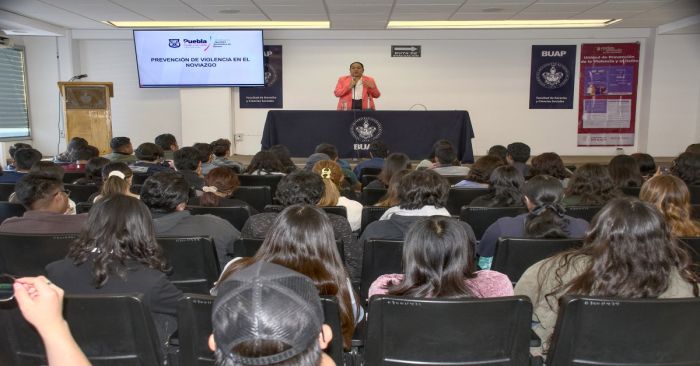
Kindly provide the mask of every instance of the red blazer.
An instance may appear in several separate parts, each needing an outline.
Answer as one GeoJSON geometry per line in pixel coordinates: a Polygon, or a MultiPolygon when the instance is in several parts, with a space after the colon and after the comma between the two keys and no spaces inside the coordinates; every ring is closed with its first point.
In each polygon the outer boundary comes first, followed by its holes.
{"type": "MultiPolygon", "coordinates": [[[[334,92],[335,96],[339,98],[339,101],[337,106],[337,110],[343,110],[343,104],[345,101],[348,110],[352,109],[352,90],[350,86],[352,79],[352,75],[347,75],[339,78],[334,92]]],[[[362,76],[363,85],[362,102],[362,109],[368,109],[375,110],[374,98],[380,98],[380,92],[377,87],[377,85],[373,78],[368,76],[362,76]],[[369,89],[365,86],[365,81],[369,81],[374,84],[375,88],[369,89]],[[369,98],[369,106],[367,105],[369,98]]]]}

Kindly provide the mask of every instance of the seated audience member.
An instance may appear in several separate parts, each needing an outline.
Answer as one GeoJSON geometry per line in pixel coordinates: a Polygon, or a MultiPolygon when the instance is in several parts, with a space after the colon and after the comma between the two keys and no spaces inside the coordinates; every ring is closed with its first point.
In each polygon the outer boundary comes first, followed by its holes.
{"type": "Polygon", "coordinates": [[[515,287],[515,295],[526,295],[531,299],[533,306],[533,329],[542,341],[543,349],[547,352],[557,317],[559,298],[565,295],[585,295],[618,298],[663,298],[698,297],[698,279],[691,269],[692,263],[688,254],[672,236],[661,214],[650,204],[642,202],[633,197],[612,199],[594,218],[590,230],[583,240],[583,246],[538,262],[526,270],[515,287]]]}
{"type": "MultiPolygon", "coordinates": [[[[56,164],[52,161],[42,161],[35,162],[28,173],[40,177],[47,177],[51,178],[56,179],[62,182],[65,174],[65,172],[61,165],[56,164]]],[[[69,207],[65,214],[70,215],[74,215],[76,212],[76,204],[73,200],[69,198],[69,207]]],[[[12,203],[21,203],[17,198],[15,193],[13,193],[8,200],[12,203]]]]}
{"type": "Polygon", "coordinates": [[[162,163],[164,153],[161,147],[153,143],[143,143],[134,151],[138,161],[130,166],[133,172],[136,173],[151,175],[163,171],[173,171],[166,163],[162,163]]]}
{"type": "MultiPolygon", "coordinates": [[[[391,208],[386,211],[379,221],[373,222],[366,227],[359,240],[361,249],[365,242],[372,239],[403,240],[409,226],[423,217],[436,215],[450,217],[450,213],[445,209],[449,190],[449,184],[446,179],[430,169],[413,171],[402,178],[398,186],[399,205],[391,208]]],[[[471,242],[476,242],[473,231],[464,221],[459,223],[464,225],[471,242]]]]}
{"type": "Polygon", "coordinates": [[[567,187],[571,173],[565,168],[563,161],[559,155],[553,152],[546,152],[532,158],[530,171],[532,176],[541,175],[548,175],[558,179],[562,182],[563,187],[567,187]]]}
{"type": "Polygon", "coordinates": [[[150,214],[147,208],[136,199],[118,194],[105,197],[91,208],[87,224],[77,240],[72,245],[67,257],[46,266],[47,277],[70,294],[98,295],[124,293],[143,293],[146,304],[151,310],[162,345],[166,344],[171,334],[177,330],[177,301],[183,294],[167,278],[164,272],[169,269],[161,250],[156,240],[150,214]]]}
{"type": "Polygon", "coordinates": [[[201,169],[201,175],[204,176],[212,169],[216,167],[213,163],[214,156],[213,153],[213,149],[211,145],[206,143],[196,143],[191,146],[198,151],[200,155],[201,169]]]}
{"type": "Polygon", "coordinates": [[[88,163],[92,158],[99,157],[99,149],[94,146],[89,145],[87,146],[73,151],[72,155],[72,162],[68,164],[62,165],[63,169],[67,172],[84,172],[88,163]]]}
{"type": "Polygon", "coordinates": [[[522,174],[525,179],[527,179],[531,176],[530,169],[530,165],[526,164],[530,156],[531,151],[530,147],[526,144],[521,142],[515,142],[507,145],[507,153],[506,157],[507,163],[513,166],[522,174]]]}
{"type": "Polygon", "coordinates": [[[86,214],[74,215],[65,214],[69,209],[69,192],[64,190],[63,182],[55,176],[49,174],[31,173],[26,175],[15,184],[15,197],[27,210],[22,217],[14,217],[6,219],[0,226],[0,232],[13,233],[52,234],[75,233],[80,232],[87,219],[86,214]]]}
{"type": "MultiPolygon", "coordinates": [[[[449,146],[452,147],[452,143],[448,140],[442,139],[435,142],[432,147],[430,154],[427,158],[420,161],[416,166],[416,170],[420,170],[432,168],[436,165],[435,161],[436,151],[439,147],[445,147],[449,146]]],[[[454,162],[457,163],[459,162],[454,162]]]]}
{"type": "Polygon", "coordinates": [[[434,164],[432,168],[434,171],[441,175],[454,176],[466,176],[469,172],[469,167],[461,166],[457,158],[457,152],[451,144],[449,145],[442,145],[435,149],[435,153],[434,164]]]}
{"type": "Polygon", "coordinates": [[[317,145],[315,149],[315,153],[320,153],[328,155],[330,159],[334,161],[339,164],[341,168],[345,178],[353,189],[357,190],[361,190],[361,185],[355,173],[352,171],[349,163],[341,159],[339,159],[339,155],[336,146],[328,143],[322,143],[317,145]]]}
{"type": "Polygon", "coordinates": [[[487,270],[476,271],[474,260],[474,248],[476,243],[470,240],[466,231],[457,219],[441,216],[423,218],[411,225],[404,240],[403,251],[404,274],[383,274],[370,287],[368,296],[385,294],[421,298],[447,297],[445,298],[513,296],[513,290],[511,282],[507,276],[499,272],[487,270]]]}
{"type": "Polygon", "coordinates": [[[357,164],[353,170],[358,180],[362,178],[362,168],[371,168],[380,170],[383,168],[385,160],[388,155],[388,147],[383,142],[379,141],[375,141],[370,144],[368,152],[371,159],[365,160],[357,164]]]}
{"type": "Polygon", "coordinates": [[[15,171],[5,171],[0,177],[0,183],[16,183],[27,174],[33,165],[41,160],[42,156],[40,152],[31,148],[26,149],[20,149],[15,152],[15,171]]]}
{"type": "Polygon", "coordinates": [[[623,195],[614,184],[607,168],[599,164],[590,163],[586,163],[575,170],[567,185],[562,203],[566,206],[602,206],[611,199],[623,195]]]}
{"type": "Polygon", "coordinates": [[[308,157],[304,167],[303,170],[311,172],[313,168],[314,165],[318,162],[324,160],[332,160],[327,154],[321,153],[313,153],[308,157]]]}
{"type": "Polygon", "coordinates": [[[105,197],[116,194],[123,194],[134,198],[139,199],[138,195],[134,194],[130,191],[132,183],[133,173],[126,163],[122,162],[110,162],[103,168],[102,173],[104,183],[102,185],[98,195],[93,199],[94,203],[105,197]]]}
{"type": "Polygon", "coordinates": [[[362,204],[356,200],[347,198],[349,196],[355,196],[355,194],[346,184],[342,170],[336,162],[331,160],[324,160],[314,164],[313,172],[320,175],[323,179],[325,187],[323,196],[318,203],[319,206],[342,206],[346,208],[347,218],[353,231],[357,231],[361,228],[362,204]]]}
{"type": "Polygon", "coordinates": [[[386,159],[382,169],[376,180],[369,183],[365,188],[388,188],[394,174],[399,171],[407,169],[411,169],[411,162],[409,157],[403,153],[391,153],[386,159]]]}
{"type": "Polygon", "coordinates": [[[488,149],[487,155],[495,156],[501,158],[505,164],[506,162],[507,164],[507,159],[508,151],[506,147],[502,145],[494,145],[488,149]]]}
{"type": "Polygon", "coordinates": [[[91,364],[79,347],[72,336],[70,329],[62,314],[64,291],[43,276],[27,277],[16,279],[13,285],[14,297],[23,316],[39,333],[45,350],[48,363],[51,366],[57,365],[90,366],[91,364]]]}
{"type": "Polygon", "coordinates": [[[210,349],[215,352],[216,365],[258,365],[335,366],[334,360],[320,350],[327,347],[333,336],[331,328],[323,323],[324,315],[317,289],[312,279],[273,263],[257,262],[237,272],[219,285],[219,295],[215,298],[212,308],[212,324],[213,332],[208,341],[210,349]]]}
{"type": "Polygon", "coordinates": [[[392,207],[400,205],[399,195],[398,197],[399,186],[402,178],[411,172],[410,168],[395,172],[392,176],[386,193],[374,206],[381,207],[392,207]]]}
{"type": "Polygon", "coordinates": [[[689,186],[695,186],[700,185],[700,153],[685,152],[681,154],[675,159],[671,168],[671,174],[675,175],[685,182],[689,186]]]}
{"type": "MultiPolygon", "coordinates": [[[[231,154],[231,141],[227,139],[218,139],[210,144],[215,157],[213,161],[211,162],[214,167],[227,167],[233,169],[235,173],[240,174],[244,171],[244,165],[228,158],[231,154]]],[[[208,174],[208,170],[206,173],[203,174],[208,174]]]]}
{"type": "Polygon", "coordinates": [[[523,185],[523,192],[525,204],[529,212],[513,217],[504,217],[499,219],[487,228],[480,241],[478,249],[479,261],[479,267],[483,269],[489,269],[495,252],[497,240],[501,237],[539,238],[580,238],[584,236],[589,224],[582,219],[565,216],[565,209],[561,203],[563,192],[563,188],[560,181],[554,177],[540,175],[532,178],[523,185]]]}
{"type": "Polygon", "coordinates": [[[657,169],[654,159],[651,155],[644,153],[635,153],[630,155],[636,162],[638,166],[644,182],[645,181],[652,177],[656,173],[657,169]]]}
{"type": "Polygon", "coordinates": [[[489,185],[489,192],[485,195],[479,196],[470,202],[469,206],[476,207],[520,207],[524,205],[523,196],[521,189],[525,182],[523,177],[515,167],[509,165],[505,165],[494,169],[490,176],[489,185]]]}
{"type": "MultiPolygon", "coordinates": [[[[225,281],[232,274],[257,262],[267,262],[283,266],[310,277],[317,286],[320,295],[336,296],[340,307],[341,323],[345,348],[349,350],[355,325],[363,319],[363,313],[346,272],[335,242],[332,226],[327,216],[321,209],[308,205],[293,205],[282,211],[276,218],[262,245],[253,257],[231,262],[221,276],[220,283],[225,281]]],[[[218,286],[211,291],[216,294],[218,286]]]]}
{"type": "Polygon", "coordinates": [[[493,170],[505,164],[505,162],[499,158],[495,156],[486,155],[478,159],[472,166],[465,179],[454,185],[454,187],[461,188],[487,188],[491,174],[492,174],[493,170]]]}
{"type": "Polygon", "coordinates": [[[79,185],[83,185],[102,186],[102,168],[111,161],[107,158],[101,157],[94,157],[88,161],[85,167],[85,176],[74,181],[73,184],[79,185]]]}
{"type": "Polygon", "coordinates": [[[637,164],[634,158],[628,155],[617,155],[611,159],[608,166],[608,170],[612,179],[613,183],[617,188],[632,187],[640,187],[643,181],[639,166],[637,164]]]}
{"type": "Polygon", "coordinates": [[[199,152],[194,147],[184,147],[177,150],[174,154],[174,164],[178,174],[182,175],[185,179],[190,187],[191,191],[202,191],[204,184],[204,180],[201,175],[201,157],[199,152]]]}
{"type": "Polygon", "coordinates": [[[157,235],[166,236],[208,236],[212,238],[217,252],[217,256],[222,268],[228,262],[228,254],[233,252],[233,243],[240,237],[240,233],[227,220],[211,215],[192,215],[186,208],[189,195],[189,185],[183,176],[175,172],[159,172],[148,178],[143,184],[140,197],[142,202],[148,206],[153,216],[154,229],[157,235]]]}
{"type": "Polygon", "coordinates": [[[268,151],[276,155],[286,170],[282,171],[287,174],[291,173],[297,170],[297,167],[291,159],[291,155],[289,149],[284,145],[272,145],[268,151]]]}
{"type": "Polygon", "coordinates": [[[188,205],[211,207],[248,207],[252,214],[257,212],[247,203],[238,199],[231,198],[236,189],[240,186],[239,180],[233,169],[226,167],[216,167],[209,172],[205,178],[205,184],[203,188],[203,192],[202,196],[190,198],[188,205]]]}
{"type": "Polygon", "coordinates": [[[690,194],[686,185],[680,178],[670,175],[658,175],[650,179],[642,185],[639,198],[643,201],[651,203],[661,212],[669,227],[672,234],[678,237],[695,237],[700,236],[700,222],[693,220],[691,215],[690,194]]]}
{"type": "MultiPolygon", "coordinates": [[[[278,185],[275,195],[276,200],[284,207],[299,204],[317,205],[324,193],[325,186],[323,180],[319,175],[303,170],[298,170],[282,178],[278,185]]],[[[354,235],[347,219],[341,216],[333,214],[328,214],[333,228],[335,238],[342,240],[345,250],[345,258],[352,280],[359,279],[362,256],[362,248],[357,245],[354,235]]],[[[241,236],[245,238],[256,238],[261,239],[266,237],[279,213],[275,212],[266,212],[250,216],[241,231],[241,236]]]]}
{"type": "Polygon", "coordinates": [[[685,152],[692,153],[700,154],[700,143],[696,143],[688,145],[685,151],[685,152]]]}
{"type": "Polygon", "coordinates": [[[15,143],[9,148],[9,152],[10,160],[5,170],[6,171],[11,171],[16,170],[15,164],[15,152],[20,149],[31,149],[32,147],[31,145],[24,143],[15,143]]]}
{"type": "Polygon", "coordinates": [[[286,170],[276,155],[268,151],[260,151],[254,155],[250,163],[244,172],[244,174],[255,175],[285,175],[284,171],[286,170]]]}
{"type": "Polygon", "coordinates": [[[174,152],[178,150],[179,148],[177,141],[174,135],[167,133],[156,136],[154,143],[162,149],[162,153],[161,157],[168,161],[174,161],[174,152]]]}
{"type": "Polygon", "coordinates": [[[123,162],[129,164],[137,162],[137,157],[133,155],[134,151],[133,146],[129,137],[113,137],[110,142],[110,146],[112,153],[103,156],[111,161],[118,162],[123,162]]]}
{"type": "Polygon", "coordinates": [[[59,163],[69,163],[74,161],[73,156],[74,152],[84,148],[88,146],[89,144],[87,140],[83,138],[79,137],[73,137],[68,144],[66,151],[61,153],[54,157],[54,162],[59,163]]]}

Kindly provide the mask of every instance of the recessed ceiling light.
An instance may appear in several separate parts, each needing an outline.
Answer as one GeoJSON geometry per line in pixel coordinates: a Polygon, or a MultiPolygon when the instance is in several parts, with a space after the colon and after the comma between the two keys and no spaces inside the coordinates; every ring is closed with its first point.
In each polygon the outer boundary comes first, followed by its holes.
{"type": "Polygon", "coordinates": [[[387,26],[387,29],[489,29],[520,28],[575,28],[604,27],[617,22],[622,19],[590,19],[586,20],[572,19],[564,19],[562,20],[512,20],[490,21],[390,21],[387,26]]]}
{"type": "Polygon", "coordinates": [[[224,14],[236,14],[240,13],[240,10],[234,9],[223,9],[225,10],[220,10],[219,13],[224,14]]]}
{"type": "Polygon", "coordinates": [[[250,29],[330,29],[330,21],[106,21],[103,23],[121,28],[227,28],[250,29]]]}

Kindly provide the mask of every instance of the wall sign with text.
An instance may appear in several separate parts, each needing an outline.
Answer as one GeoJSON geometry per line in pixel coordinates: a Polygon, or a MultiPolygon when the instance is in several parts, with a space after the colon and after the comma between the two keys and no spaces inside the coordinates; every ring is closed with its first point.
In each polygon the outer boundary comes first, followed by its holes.
{"type": "Polygon", "coordinates": [[[572,109],[575,73],[576,45],[532,45],[529,109],[572,109]]]}
{"type": "Polygon", "coordinates": [[[421,45],[391,45],[391,57],[421,57],[421,45]]]}

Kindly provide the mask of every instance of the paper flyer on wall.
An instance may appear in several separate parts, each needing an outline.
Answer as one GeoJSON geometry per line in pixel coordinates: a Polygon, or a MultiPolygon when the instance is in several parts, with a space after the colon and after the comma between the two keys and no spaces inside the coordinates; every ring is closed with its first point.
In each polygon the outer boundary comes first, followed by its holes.
{"type": "Polygon", "coordinates": [[[243,87],[239,89],[239,96],[240,108],[283,108],[282,56],[282,45],[266,45],[263,50],[264,58],[264,75],[265,87],[243,87]]]}
{"type": "Polygon", "coordinates": [[[582,44],[579,81],[578,145],[579,146],[634,146],[636,104],[640,47],[639,43],[620,43],[618,44],[582,44]]]}

